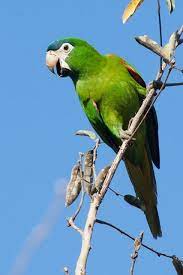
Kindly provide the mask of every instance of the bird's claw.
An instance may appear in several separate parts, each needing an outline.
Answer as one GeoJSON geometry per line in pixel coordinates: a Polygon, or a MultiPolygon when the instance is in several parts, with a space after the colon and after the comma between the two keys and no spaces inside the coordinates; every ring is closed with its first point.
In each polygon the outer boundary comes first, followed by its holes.
{"type": "Polygon", "coordinates": [[[128,129],[129,129],[132,123],[133,119],[133,117],[129,120],[128,125],[128,129]]]}
{"type": "Polygon", "coordinates": [[[127,130],[129,129],[125,130],[121,129],[120,134],[120,138],[121,136],[122,141],[127,140],[131,138],[131,139],[131,141],[135,141],[136,140],[133,136],[132,139],[131,137],[132,135],[131,131],[127,130]]]}
{"type": "Polygon", "coordinates": [[[150,91],[152,89],[158,90],[162,90],[162,87],[164,90],[163,86],[163,82],[161,81],[153,80],[155,81],[151,81],[148,86],[150,91]]]}

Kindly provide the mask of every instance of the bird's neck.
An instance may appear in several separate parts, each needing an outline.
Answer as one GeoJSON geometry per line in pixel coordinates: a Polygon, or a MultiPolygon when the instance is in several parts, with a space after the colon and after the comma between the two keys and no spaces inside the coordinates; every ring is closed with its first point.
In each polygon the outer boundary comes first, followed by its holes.
{"type": "Polygon", "coordinates": [[[97,52],[93,52],[84,57],[82,56],[78,59],[74,67],[70,76],[76,86],[77,81],[81,80],[85,79],[84,80],[92,78],[98,75],[102,70],[105,65],[106,60],[105,60],[104,56],[101,55],[97,52]]]}

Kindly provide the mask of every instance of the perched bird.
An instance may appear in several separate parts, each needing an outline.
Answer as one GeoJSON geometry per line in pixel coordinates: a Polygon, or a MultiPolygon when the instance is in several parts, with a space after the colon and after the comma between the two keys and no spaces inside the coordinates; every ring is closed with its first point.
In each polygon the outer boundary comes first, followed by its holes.
{"type": "MultiPolygon", "coordinates": [[[[127,129],[130,121],[135,115],[139,108],[146,94],[146,86],[144,81],[136,70],[124,60],[117,56],[112,54],[108,55],[102,55],[94,48],[86,42],[77,38],[67,38],[54,41],[48,46],[46,56],[46,63],[49,69],[54,72],[63,77],[68,76],[72,79],[82,107],[85,113],[93,127],[105,143],[111,147],[117,153],[123,140],[129,136],[127,129]]],[[[156,113],[154,107],[150,111],[146,119],[137,132],[133,144],[127,149],[124,160],[125,165],[137,196],[143,205],[143,209],[152,234],[154,238],[160,237],[162,234],[157,208],[157,193],[156,182],[153,167],[153,162],[158,169],[160,166],[158,132],[158,125],[156,113]]]]}

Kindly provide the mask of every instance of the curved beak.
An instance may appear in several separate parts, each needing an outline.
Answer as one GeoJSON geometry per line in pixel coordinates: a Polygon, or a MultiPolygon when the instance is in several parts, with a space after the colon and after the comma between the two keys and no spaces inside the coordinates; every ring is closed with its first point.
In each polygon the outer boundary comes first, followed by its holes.
{"type": "Polygon", "coordinates": [[[52,52],[51,50],[47,52],[46,55],[46,64],[48,68],[51,72],[55,74],[55,73],[54,69],[59,60],[59,58],[57,54],[53,51],[52,52]]]}
{"type": "Polygon", "coordinates": [[[71,70],[69,66],[65,61],[65,57],[64,57],[60,54],[59,54],[56,52],[51,50],[46,53],[46,64],[48,68],[51,72],[55,74],[55,68],[57,73],[59,77],[63,76],[67,76],[71,70]]]}

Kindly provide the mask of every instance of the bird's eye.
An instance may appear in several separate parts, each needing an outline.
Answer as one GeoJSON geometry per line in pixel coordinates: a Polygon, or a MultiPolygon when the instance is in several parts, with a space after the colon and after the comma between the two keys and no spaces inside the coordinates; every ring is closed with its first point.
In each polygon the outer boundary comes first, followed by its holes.
{"type": "Polygon", "coordinates": [[[65,53],[65,55],[67,55],[71,52],[74,47],[71,45],[73,44],[71,44],[67,42],[68,43],[63,43],[60,48],[59,50],[61,53],[65,53]]]}
{"type": "Polygon", "coordinates": [[[70,49],[68,44],[64,44],[66,45],[63,45],[63,48],[65,52],[68,52],[69,50],[70,49]]]}

